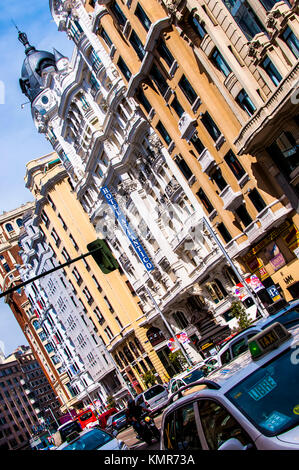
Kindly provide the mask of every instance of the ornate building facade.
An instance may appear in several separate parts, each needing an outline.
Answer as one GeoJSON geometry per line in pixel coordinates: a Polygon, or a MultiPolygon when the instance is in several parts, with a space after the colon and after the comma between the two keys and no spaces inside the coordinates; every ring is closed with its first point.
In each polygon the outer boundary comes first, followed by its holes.
{"type": "MultiPolygon", "coordinates": [[[[84,1],[95,32],[121,74],[127,86],[126,96],[135,98],[169,150],[173,161],[185,162],[190,170],[188,174],[193,177],[191,190],[200,202],[216,233],[222,240],[229,255],[239,263],[243,272],[257,275],[268,290],[263,299],[269,304],[274,285],[288,300],[298,297],[298,131],[298,85],[299,27],[296,1],[273,1],[169,0],[130,0],[126,2],[112,0],[84,1]]],[[[74,11],[78,11],[80,2],[73,2],[74,11]]],[[[50,2],[54,16],[57,2],[50,2]]]]}
{"type": "MultiPolygon", "coordinates": [[[[19,37],[25,46],[26,57],[22,72],[21,87],[31,102],[32,116],[38,131],[46,134],[69,176],[72,189],[100,237],[105,236],[128,280],[127,284],[142,309],[134,328],[139,331],[144,344],[157,355],[169,375],[175,373],[168,359],[169,352],[168,341],[173,333],[186,332],[191,341],[183,347],[194,363],[229,333],[230,308],[235,286],[250,268],[241,261],[257,241],[270,234],[270,227],[286,225],[283,232],[293,225],[294,210],[291,202],[275,184],[275,194],[271,195],[272,180],[268,182],[254,156],[237,157],[234,141],[246,119],[247,112],[241,105],[232,112],[232,98],[224,88],[222,64],[227,64],[227,76],[233,72],[217,49],[196,15],[190,15],[182,1],[183,10],[155,2],[142,6],[141,2],[129,2],[121,7],[115,2],[50,1],[51,12],[60,30],[66,31],[76,48],[70,61],[56,50],[53,54],[37,52],[24,34],[19,37]],[[196,48],[177,22],[184,17],[193,32],[195,27],[210,45],[204,52],[199,46],[205,44],[198,41],[196,48]],[[215,70],[202,61],[213,49],[215,70]],[[212,232],[202,225],[203,218],[212,226],[212,232]],[[234,256],[236,269],[228,261],[234,256]],[[173,329],[168,329],[161,312],[173,329]],[[163,64],[162,73],[158,65],[158,57],[163,64]],[[225,245],[227,257],[220,247],[225,245]]],[[[108,348],[123,373],[134,358],[128,345],[124,355],[122,326],[107,322],[107,327],[95,319],[97,329],[108,339],[108,348]]],[[[134,369],[133,383],[140,383],[142,363],[134,369]]],[[[285,258],[287,267],[296,260],[290,249],[285,258]]],[[[270,287],[278,283],[269,276],[270,287]]],[[[272,301],[264,288],[266,299],[272,301]]],[[[245,79],[250,74],[243,69],[245,79]]],[[[258,272],[251,263],[252,272],[258,272]]]]}

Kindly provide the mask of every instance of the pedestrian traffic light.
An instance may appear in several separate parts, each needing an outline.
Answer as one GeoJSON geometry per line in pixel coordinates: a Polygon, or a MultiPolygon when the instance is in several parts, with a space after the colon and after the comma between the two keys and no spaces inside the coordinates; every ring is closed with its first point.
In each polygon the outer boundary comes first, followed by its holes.
{"type": "Polygon", "coordinates": [[[104,274],[107,274],[119,268],[119,266],[117,261],[112,254],[105,240],[100,239],[96,239],[96,240],[88,244],[87,247],[88,251],[91,252],[93,251],[92,256],[104,274]]]}

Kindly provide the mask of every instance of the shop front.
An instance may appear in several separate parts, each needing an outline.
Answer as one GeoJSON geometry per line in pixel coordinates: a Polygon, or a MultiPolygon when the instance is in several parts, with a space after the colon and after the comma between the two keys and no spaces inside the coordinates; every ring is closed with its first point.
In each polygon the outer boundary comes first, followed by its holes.
{"type": "Polygon", "coordinates": [[[251,248],[247,254],[243,256],[240,260],[244,270],[257,276],[265,287],[258,294],[266,308],[284,298],[288,301],[298,298],[299,292],[298,278],[299,266],[299,231],[296,225],[292,221],[286,220],[282,224],[271,231],[257,244],[251,248]]]}

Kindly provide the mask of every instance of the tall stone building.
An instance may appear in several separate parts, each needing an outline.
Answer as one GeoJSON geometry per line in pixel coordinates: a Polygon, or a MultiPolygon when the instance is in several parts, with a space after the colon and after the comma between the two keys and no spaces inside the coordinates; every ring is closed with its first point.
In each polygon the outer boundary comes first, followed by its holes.
{"type": "MultiPolygon", "coordinates": [[[[49,414],[47,409],[51,408],[53,415],[58,414],[59,403],[56,398],[42,370],[33,354],[28,348],[20,348],[7,357],[0,353],[0,385],[1,389],[0,396],[0,450],[16,450],[29,448],[29,440],[37,431],[49,414]]],[[[51,414],[49,419],[53,420],[51,414]]]]}
{"type": "MultiPolygon", "coordinates": [[[[213,16],[207,3],[177,2],[102,2],[60,1],[50,1],[51,12],[60,30],[65,30],[76,46],[71,60],[56,51],[52,54],[35,50],[23,32],[18,37],[24,45],[26,56],[22,71],[21,88],[31,102],[32,115],[38,131],[46,134],[70,177],[69,181],[78,199],[100,236],[105,236],[127,277],[132,293],[137,293],[143,310],[137,320],[143,339],[156,353],[170,376],[175,372],[168,358],[170,336],[183,332],[192,340],[183,346],[191,360],[198,361],[229,333],[230,309],[236,284],[253,274],[263,281],[264,287],[257,293],[267,305],[280,297],[278,291],[288,299],[294,297],[281,280],[286,272],[289,280],[298,263],[296,256],[297,233],[294,200],[262,165],[254,153],[238,157],[235,141],[250,116],[269,99],[274,91],[262,73],[247,60],[247,38],[244,32],[244,18],[256,18],[252,8],[243,2],[235,23],[227,4],[216,3],[229,19],[239,41],[213,16]],[[254,94],[244,85],[250,77],[255,88],[254,94]]],[[[96,322],[97,329],[109,338],[109,349],[123,373],[129,363],[134,369],[133,382],[140,384],[141,370],[123,336],[118,340],[108,321],[109,330],[96,322]]],[[[263,63],[265,74],[274,69],[268,59],[263,63]]],[[[258,31],[253,26],[247,34],[264,32],[257,17],[258,31]]],[[[254,297],[250,294],[247,300],[256,310],[254,297]]],[[[285,41],[291,48],[292,35],[285,41]]]]}
{"type": "MultiPolygon", "coordinates": [[[[256,274],[268,290],[263,298],[269,304],[277,294],[275,287],[282,292],[287,300],[298,297],[298,160],[298,58],[299,54],[297,2],[256,0],[244,1],[198,0],[132,0],[126,2],[111,0],[85,1],[85,7],[92,21],[93,29],[121,74],[127,86],[126,96],[135,98],[169,150],[173,160],[178,163],[184,173],[193,176],[191,189],[200,202],[215,231],[222,240],[229,255],[240,263],[244,273],[256,274]]],[[[54,17],[59,18],[58,2],[50,2],[54,17]]],[[[72,2],[74,14],[81,2],[72,2]]],[[[214,301],[222,300],[213,292],[214,301]]]]}
{"type": "MultiPolygon", "coordinates": [[[[63,355],[66,343],[73,343],[75,356],[67,358],[70,362],[68,370],[71,375],[76,376],[71,366],[75,359],[77,368],[83,361],[85,373],[93,378],[93,385],[90,384],[89,395],[93,396],[92,387],[99,386],[100,397],[106,405],[108,395],[113,395],[119,405],[123,407],[128,397],[128,390],[135,394],[147,387],[143,380],[143,375],[147,370],[155,368],[162,381],[167,373],[154,350],[146,342],[146,337],[138,322],[143,315],[138,303],[138,298],[124,275],[117,270],[105,276],[91,255],[49,275],[40,279],[40,291],[55,308],[57,317],[56,327],[65,337],[60,346],[63,355]],[[123,367],[113,360],[119,354],[125,362],[123,367]],[[63,323],[64,333],[58,324],[63,323]],[[64,287],[58,285],[63,281],[64,287]]],[[[41,273],[86,253],[88,243],[96,239],[97,234],[82,206],[77,199],[66,171],[55,153],[29,162],[25,178],[26,185],[36,197],[36,205],[30,226],[38,227],[47,248],[42,255],[25,250],[26,260],[32,264],[35,257],[39,260],[39,269],[41,273]],[[48,261],[41,263],[42,257],[48,261]]],[[[57,334],[49,322],[49,309],[41,317],[45,320],[43,329],[51,330],[57,341],[57,334]]],[[[26,245],[27,236],[22,238],[22,245],[26,245]]],[[[45,335],[45,341],[49,341],[49,336],[45,335]]],[[[84,393],[81,386],[77,382],[77,386],[84,393]]],[[[77,401],[81,395],[75,394],[77,401]]],[[[60,349],[57,343],[55,349],[60,349]]],[[[58,360],[57,367],[61,366],[58,360]]]]}
{"type": "MultiPolygon", "coordinates": [[[[233,287],[239,279],[227,264],[227,260],[209,232],[200,229],[203,212],[202,207],[190,188],[194,179],[191,174],[183,176],[134,101],[124,98],[125,86],[109,56],[92,30],[92,23],[83,6],[78,5],[74,18],[56,4],[58,11],[54,16],[57,23],[67,21],[67,29],[76,45],[71,61],[54,51],[50,59],[44,60],[42,53],[31,46],[26,35],[20,34],[19,38],[24,45],[26,54],[21,81],[23,91],[32,103],[32,114],[37,129],[45,134],[52,144],[69,175],[74,192],[101,237],[105,236],[128,279],[133,294],[138,294],[143,312],[137,317],[143,340],[157,355],[170,376],[176,372],[168,358],[170,351],[168,344],[170,337],[183,332],[192,340],[183,346],[192,362],[197,360],[230,332],[224,314],[230,311],[230,304],[233,299],[233,287]],[[40,78],[32,72],[37,63],[44,67],[40,78]],[[210,291],[220,296],[215,301],[208,295],[210,291]],[[219,299],[223,300],[219,309],[216,304],[219,299]]],[[[128,347],[122,349],[123,339],[113,350],[115,361],[124,372],[128,362],[132,365],[134,357],[128,347]]],[[[135,377],[142,375],[142,369],[136,364],[139,369],[134,369],[135,377]]],[[[109,341],[116,335],[113,331],[109,341]]]]}

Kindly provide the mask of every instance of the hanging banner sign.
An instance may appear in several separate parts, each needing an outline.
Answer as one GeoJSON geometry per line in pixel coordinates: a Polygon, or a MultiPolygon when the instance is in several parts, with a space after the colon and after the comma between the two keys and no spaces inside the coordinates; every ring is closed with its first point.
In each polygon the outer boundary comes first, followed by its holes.
{"type": "MultiPolygon", "coordinates": [[[[260,280],[256,275],[253,275],[246,279],[245,278],[246,283],[254,292],[258,292],[259,290],[264,289],[264,286],[260,280]]],[[[234,294],[239,297],[239,300],[242,301],[246,299],[249,295],[246,289],[242,283],[238,283],[234,288],[234,294]]]]}
{"type": "Polygon", "coordinates": [[[119,207],[118,204],[107,187],[105,186],[101,188],[101,191],[109,205],[111,206],[119,224],[130,241],[132,246],[142,262],[148,272],[153,270],[154,266],[146,253],[139,240],[130,226],[125,216],[119,207]]]}
{"type": "MultiPolygon", "coordinates": [[[[182,332],[175,335],[177,339],[181,344],[185,344],[190,343],[190,339],[189,338],[185,332],[182,332]]],[[[173,337],[168,340],[167,345],[171,351],[172,352],[173,352],[179,349],[179,348],[173,337]]]]}

